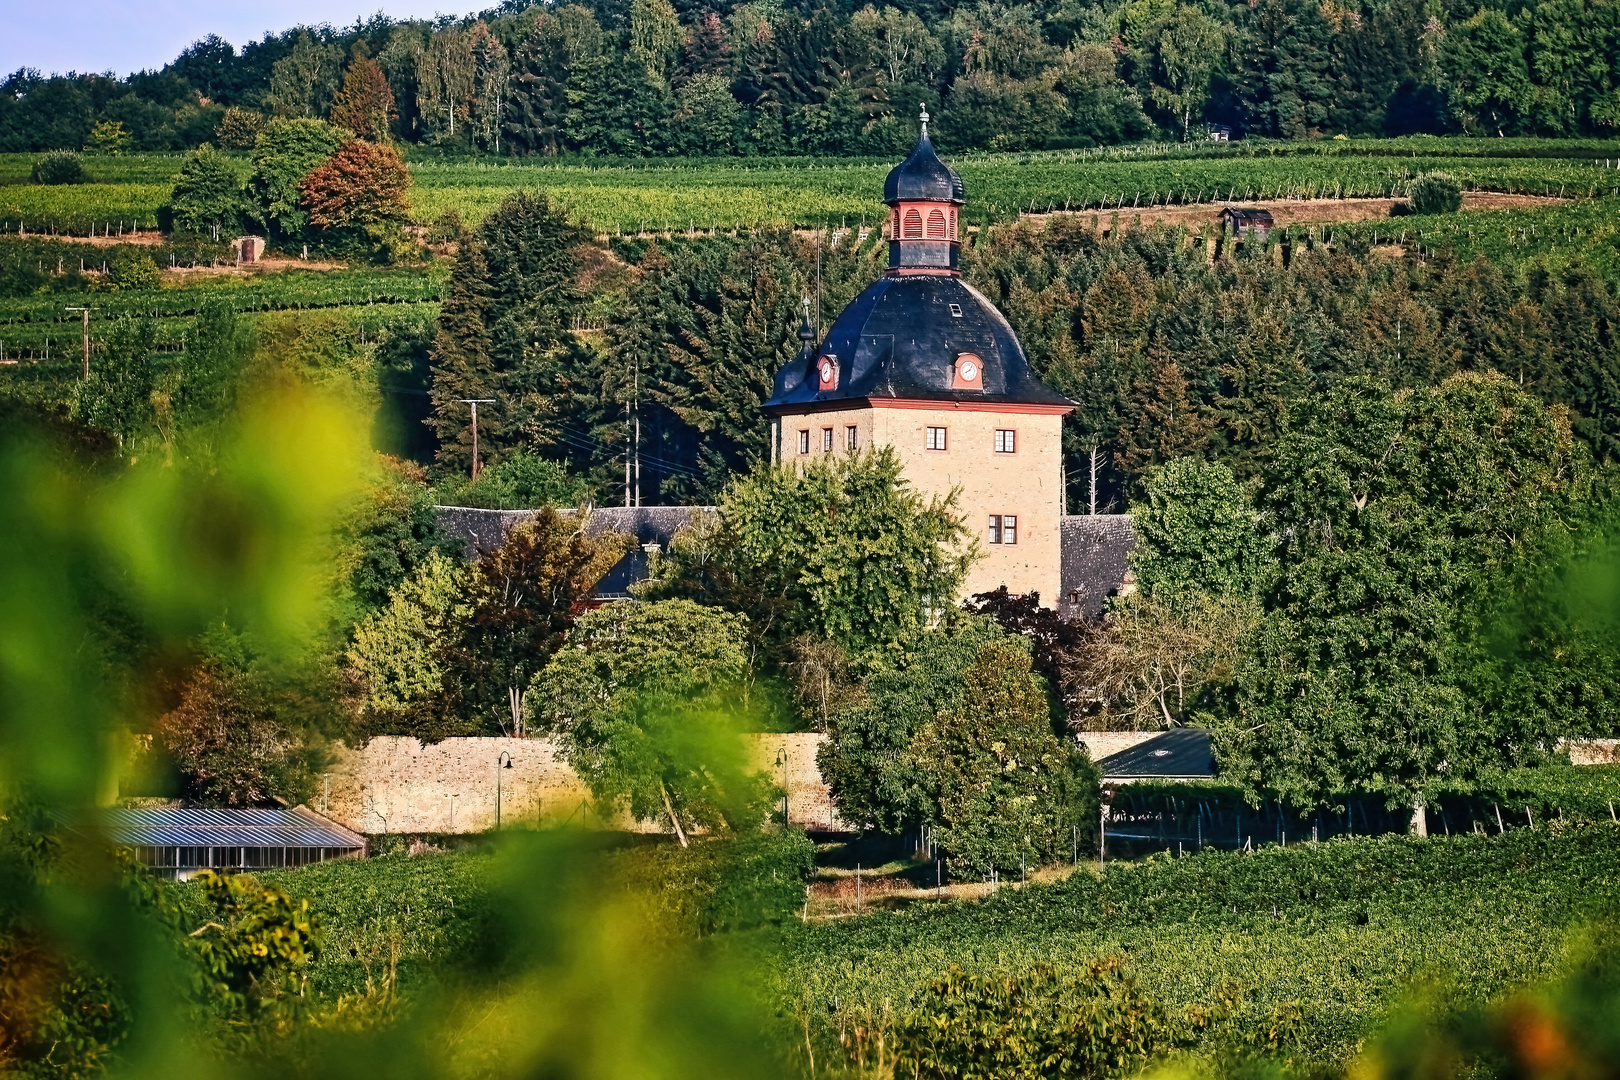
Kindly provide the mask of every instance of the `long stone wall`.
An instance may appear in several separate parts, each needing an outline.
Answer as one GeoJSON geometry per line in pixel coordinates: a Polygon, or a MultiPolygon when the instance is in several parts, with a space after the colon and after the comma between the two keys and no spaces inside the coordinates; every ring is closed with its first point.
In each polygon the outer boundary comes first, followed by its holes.
{"type": "MultiPolygon", "coordinates": [[[[362,833],[473,833],[495,828],[499,796],[499,816],[504,827],[531,827],[571,822],[593,827],[659,832],[667,826],[661,822],[635,822],[622,815],[604,821],[594,812],[588,790],[571,768],[555,759],[554,746],[546,739],[490,738],[454,738],[426,745],[411,737],[377,737],[357,749],[339,748],[329,772],[324,776],[314,807],[346,826],[362,833]]],[[[815,831],[842,831],[814,759],[822,736],[812,733],[750,735],[756,768],[767,770],[778,785],[783,783],[784,767],[776,763],[785,750],[789,823],[815,831]]]]}

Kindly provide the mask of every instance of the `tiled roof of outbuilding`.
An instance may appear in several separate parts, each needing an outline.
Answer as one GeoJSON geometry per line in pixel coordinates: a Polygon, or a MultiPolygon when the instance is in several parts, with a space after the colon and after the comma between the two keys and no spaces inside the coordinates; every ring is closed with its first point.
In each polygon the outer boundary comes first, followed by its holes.
{"type": "Polygon", "coordinates": [[[1108,514],[1104,515],[1065,515],[1061,521],[1061,575],[1062,595],[1058,611],[1066,618],[1084,617],[1095,618],[1101,614],[1109,597],[1117,595],[1126,578],[1129,554],[1134,547],[1134,532],[1130,514],[1108,514]]]}

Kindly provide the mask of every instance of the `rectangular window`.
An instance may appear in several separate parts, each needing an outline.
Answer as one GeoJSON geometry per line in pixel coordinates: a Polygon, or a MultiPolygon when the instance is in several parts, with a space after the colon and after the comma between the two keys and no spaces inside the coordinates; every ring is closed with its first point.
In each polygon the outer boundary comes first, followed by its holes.
{"type": "Polygon", "coordinates": [[[831,452],[834,447],[834,429],[831,427],[826,427],[822,429],[822,450],[825,452],[831,452]]]}
{"type": "Polygon", "coordinates": [[[846,426],[846,449],[850,451],[855,451],[858,447],[857,426],[853,425],[846,426]]]}
{"type": "Polygon", "coordinates": [[[943,451],[947,449],[947,428],[930,426],[926,430],[926,448],[930,450],[938,450],[943,451]]]}
{"type": "Polygon", "coordinates": [[[1012,515],[1002,515],[1001,524],[1002,544],[1017,544],[1017,517],[1012,515]]]}
{"type": "Polygon", "coordinates": [[[1016,430],[1002,429],[995,430],[994,449],[996,453],[1016,453],[1016,430]]]}
{"type": "Polygon", "coordinates": [[[990,515],[988,520],[989,524],[988,531],[988,542],[992,544],[1000,544],[1002,533],[1002,517],[999,515],[990,515]]]}
{"type": "Polygon", "coordinates": [[[798,454],[808,454],[810,451],[810,433],[808,429],[801,429],[798,434],[798,454]]]}

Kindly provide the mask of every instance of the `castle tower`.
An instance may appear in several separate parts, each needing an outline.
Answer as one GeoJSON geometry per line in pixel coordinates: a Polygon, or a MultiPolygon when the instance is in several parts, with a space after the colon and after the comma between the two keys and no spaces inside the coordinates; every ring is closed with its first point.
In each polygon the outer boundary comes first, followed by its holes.
{"type": "Polygon", "coordinates": [[[920,492],[943,494],[960,487],[960,508],[987,555],[970,572],[967,595],[1006,586],[1014,593],[1037,591],[1046,606],[1057,606],[1060,594],[1062,491],[1061,422],[1076,404],[1035,379],[1012,328],[993,304],[963,280],[958,269],[960,211],[966,202],[962,180],[934,153],[923,112],[920,140],[910,157],[888,173],[883,196],[889,207],[889,269],[844,310],[818,345],[807,317],[799,333],[805,348],[777,373],[773,395],[762,407],[772,418],[773,457],[780,462],[810,459],[812,455],[892,445],[908,479],[920,492]]]}

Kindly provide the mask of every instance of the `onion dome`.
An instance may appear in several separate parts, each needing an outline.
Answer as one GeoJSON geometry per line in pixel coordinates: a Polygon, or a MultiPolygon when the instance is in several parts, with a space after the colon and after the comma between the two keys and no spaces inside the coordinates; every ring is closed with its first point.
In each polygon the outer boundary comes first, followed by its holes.
{"type": "Polygon", "coordinates": [[[921,115],[921,134],[917,146],[906,160],[892,169],[886,178],[883,197],[885,202],[891,205],[903,200],[920,200],[944,202],[960,206],[965,205],[965,190],[961,177],[938,157],[927,134],[928,113],[924,110],[921,115]]]}
{"type": "Polygon", "coordinates": [[[888,173],[883,200],[891,206],[889,228],[891,272],[905,270],[955,272],[958,265],[959,242],[958,211],[965,203],[964,187],[959,175],[937,157],[927,133],[928,113],[921,113],[921,133],[916,148],[907,159],[888,173]]]}

